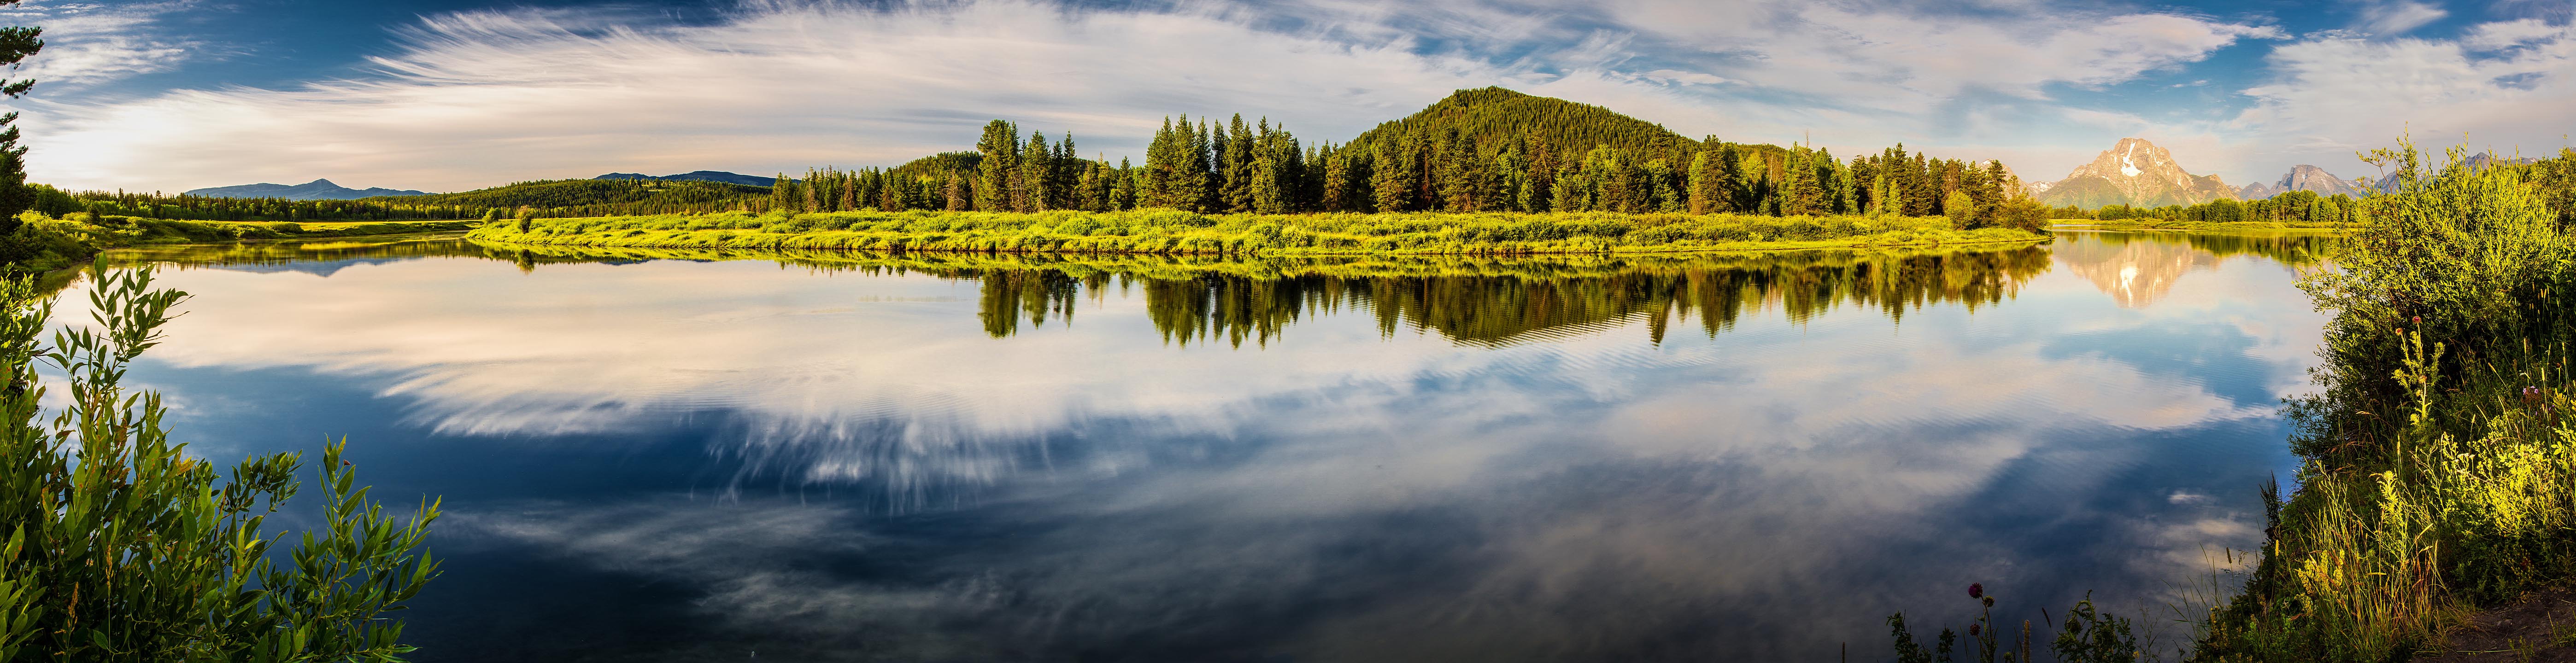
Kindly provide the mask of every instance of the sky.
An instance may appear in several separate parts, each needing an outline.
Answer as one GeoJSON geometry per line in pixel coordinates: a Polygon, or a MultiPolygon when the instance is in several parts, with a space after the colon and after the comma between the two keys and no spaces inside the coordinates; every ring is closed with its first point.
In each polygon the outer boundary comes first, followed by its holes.
{"type": "Polygon", "coordinates": [[[1808,140],[1846,156],[1899,143],[1943,158],[2001,159],[2030,181],[2054,181],[2125,136],[2166,146],[2186,170],[2238,184],[2276,181],[2295,164],[2316,164],[2345,179],[2378,174],[2354,155],[2410,135],[2426,146],[2554,155],[2576,127],[2576,0],[2123,2],[1802,0],[1421,0],[1182,0],[714,0],[29,0],[0,10],[0,24],[44,26],[48,47],[13,74],[40,81],[31,95],[2,104],[22,114],[31,180],[69,188],[173,191],[259,182],[456,191],[530,180],[717,170],[766,175],[822,166],[890,166],[933,152],[971,149],[982,124],[997,117],[1055,137],[1071,132],[1084,154],[1141,159],[1145,142],[1167,114],[1265,116],[1311,142],[1340,141],[1462,89],[1494,85],[1606,107],[1689,135],[1778,144],[1808,140]]]}

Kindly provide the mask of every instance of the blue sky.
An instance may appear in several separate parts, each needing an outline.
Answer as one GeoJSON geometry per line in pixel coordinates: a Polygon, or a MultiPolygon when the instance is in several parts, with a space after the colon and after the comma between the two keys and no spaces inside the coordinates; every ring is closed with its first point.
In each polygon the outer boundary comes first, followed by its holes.
{"type": "Polygon", "coordinates": [[[2030,180],[2055,180],[2124,136],[2144,137],[2170,149],[2187,169],[2245,185],[2311,162],[2348,179],[2375,173],[2352,156],[2410,131],[2429,144],[2553,154],[2576,129],[2576,45],[2570,0],[2138,3],[1995,0],[1950,3],[1745,1],[1308,0],[1162,2],[755,0],[700,2],[565,0],[30,0],[0,18],[48,28],[49,48],[20,73],[42,80],[34,96],[8,104],[25,115],[33,179],[78,188],[161,190],[329,178],[346,186],[460,190],[530,179],[714,169],[751,173],[898,163],[925,153],[970,147],[983,121],[1001,117],[1056,136],[1071,130],[1086,153],[1132,157],[1166,113],[1266,115],[1310,140],[1339,140],[1465,87],[1498,85],[1610,107],[1690,135],[1782,144],[1806,136],[1844,156],[1899,141],[1944,157],[2003,159],[2030,180]]]}

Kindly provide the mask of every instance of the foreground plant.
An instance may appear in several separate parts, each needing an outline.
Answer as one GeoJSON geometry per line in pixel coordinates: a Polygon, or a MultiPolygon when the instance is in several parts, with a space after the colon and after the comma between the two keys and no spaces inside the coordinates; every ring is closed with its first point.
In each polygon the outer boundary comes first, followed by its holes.
{"type": "Polygon", "coordinates": [[[0,359],[11,379],[0,391],[0,472],[0,532],[0,660],[147,661],[399,661],[414,648],[401,644],[402,622],[382,616],[401,609],[437,572],[438,564],[421,547],[440,508],[431,501],[406,521],[389,516],[357,484],[339,443],[324,449],[320,474],[325,495],[321,525],[286,547],[287,535],[264,531],[265,518],[297,493],[301,453],[284,453],[246,458],[225,479],[205,460],[190,457],[168,435],[160,395],[122,386],[131,361],[161,341],[160,331],[185,293],[152,289],[150,268],[111,272],[96,266],[99,278],[89,297],[96,329],[66,328],[39,342],[53,305],[22,278],[0,282],[0,359]],[[67,375],[66,408],[45,420],[39,360],[67,375]]]}
{"type": "MultiPolygon", "coordinates": [[[[2031,621],[2022,621],[2018,634],[2009,634],[1996,626],[1993,615],[1997,597],[1987,593],[1981,583],[1972,583],[1966,591],[1971,599],[1979,602],[1978,618],[1967,627],[1965,649],[1960,648],[1959,633],[1944,627],[1931,648],[1918,643],[1900,611],[1887,618],[1898,663],[1952,663],[1956,661],[1979,663],[2028,663],[2035,661],[2031,621]]],[[[2064,620],[2055,622],[2057,630],[2048,648],[2061,663],[2126,663],[2142,660],[2146,656],[2129,619],[2097,610],[2089,595],[2065,613],[2064,620]]]]}
{"type": "Polygon", "coordinates": [[[2398,168],[2399,192],[2362,201],[2360,230],[2325,270],[2302,283],[2320,308],[2336,315],[2325,331],[2318,395],[2293,402],[2294,448],[2305,460],[2295,493],[2285,501],[2267,494],[2270,539],[2242,594],[2210,612],[2196,658],[2218,661],[2400,661],[2422,653],[2447,651],[2442,635],[2472,609],[2513,599],[2527,591],[2575,577],[2576,431],[2560,419],[2569,408],[2566,352],[2576,335],[2576,311],[2563,302],[2576,292],[2576,246],[2523,165],[2474,166],[2456,149],[2438,167],[2404,144],[2370,157],[2398,168]]]}

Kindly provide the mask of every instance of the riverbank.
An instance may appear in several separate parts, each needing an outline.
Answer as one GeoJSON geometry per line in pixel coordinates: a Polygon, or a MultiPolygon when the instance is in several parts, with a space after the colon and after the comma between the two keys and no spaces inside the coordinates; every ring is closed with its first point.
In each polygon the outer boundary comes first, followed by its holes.
{"type": "Polygon", "coordinates": [[[282,239],[319,239],[467,230],[481,222],[468,220],[442,221],[337,222],[321,223],[196,221],[117,216],[96,216],[85,213],[70,214],[58,219],[28,212],[19,218],[20,227],[0,237],[0,251],[23,272],[47,272],[81,264],[105,249],[147,245],[282,239]]]}
{"type": "Polygon", "coordinates": [[[1004,253],[1313,256],[1340,255],[1500,255],[1617,254],[2027,243],[2047,240],[2045,233],[2001,228],[1956,230],[1943,218],[1867,217],[1787,217],[1663,214],[1430,214],[1202,215],[1166,209],[1123,212],[860,212],[752,215],[742,213],[553,219],[489,223],[468,234],[470,239],[530,245],[695,249],[804,249],[1004,253]]]}

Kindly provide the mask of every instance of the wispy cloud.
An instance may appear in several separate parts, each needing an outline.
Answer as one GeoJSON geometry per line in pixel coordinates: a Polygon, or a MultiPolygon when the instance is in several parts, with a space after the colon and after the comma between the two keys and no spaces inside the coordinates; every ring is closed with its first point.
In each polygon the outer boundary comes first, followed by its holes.
{"type": "Polygon", "coordinates": [[[86,86],[143,74],[166,71],[209,48],[204,42],[161,35],[158,26],[164,18],[196,8],[193,0],[177,0],[161,2],[112,3],[90,2],[33,2],[0,12],[0,17],[12,22],[43,26],[46,46],[37,57],[31,58],[17,75],[36,79],[46,85],[86,86]]]}
{"type": "Polygon", "coordinates": [[[2401,35],[2448,16],[2447,10],[2426,3],[2409,0],[2390,0],[2362,5],[2355,28],[2366,33],[2386,36],[2401,35]]]}
{"type": "Polygon", "coordinates": [[[529,178],[717,168],[759,173],[822,164],[883,164],[966,145],[982,121],[1000,116],[1052,133],[1073,130],[1087,151],[1133,156],[1164,114],[1245,111],[1270,115],[1313,138],[1341,138],[1463,87],[1500,85],[1612,107],[1690,133],[1775,142],[1818,128],[1831,145],[1872,148],[1896,140],[2006,152],[2033,149],[2026,127],[1999,124],[1995,133],[1928,132],[1923,108],[1995,98],[2047,100],[2050,85],[2108,86],[2192,62],[2239,40],[2275,36],[2273,29],[2158,13],[2052,17],[2032,7],[2008,16],[1929,15],[1896,7],[1749,1],[1712,7],[1668,2],[1537,8],[1502,2],[1448,2],[1389,7],[1331,2],[1276,5],[1191,4],[1171,9],[1083,9],[1033,0],[973,0],[876,5],[819,0],[751,0],[708,23],[642,23],[614,10],[523,10],[437,14],[395,35],[397,49],[370,62],[377,75],[277,89],[189,89],[110,104],[42,99],[22,104],[39,136],[31,163],[37,179],[78,187],[178,188],[329,176],[362,185],[454,190],[529,178]]]}

